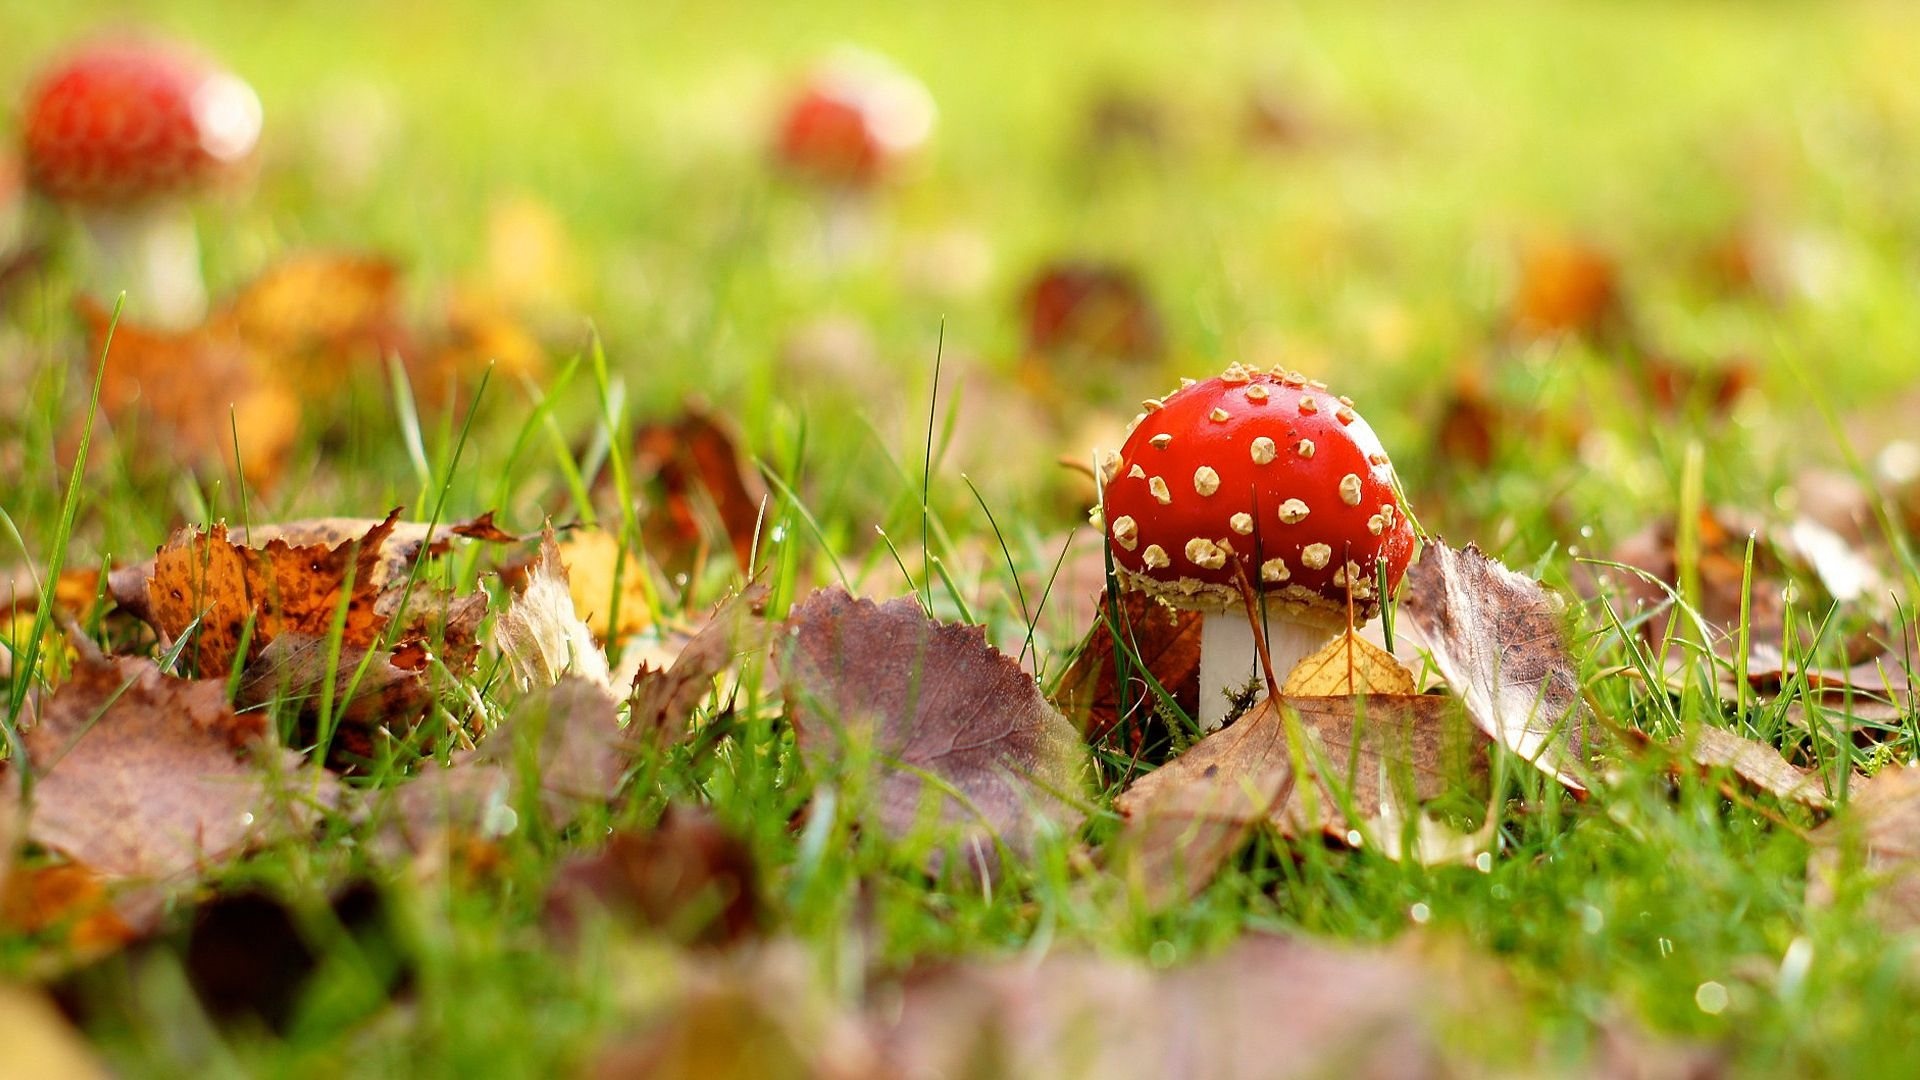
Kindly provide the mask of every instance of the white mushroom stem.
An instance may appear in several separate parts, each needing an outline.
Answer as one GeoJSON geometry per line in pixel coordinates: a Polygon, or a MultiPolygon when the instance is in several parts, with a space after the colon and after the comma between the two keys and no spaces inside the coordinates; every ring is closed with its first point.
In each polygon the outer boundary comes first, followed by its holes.
{"type": "Polygon", "coordinates": [[[130,207],[88,207],[78,215],[91,244],[84,280],[108,305],[123,289],[127,295],[127,312],[142,322],[162,328],[183,329],[198,325],[205,315],[207,303],[194,220],[184,203],[170,200],[130,207]]]}
{"type": "MultiPolygon", "coordinates": [[[[1254,637],[1245,609],[1233,608],[1219,611],[1209,610],[1203,614],[1198,722],[1204,731],[1218,730],[1227,719],[1233,699],[1257,681],[1264,683],[1254,637]]],[[[1275,683],[1283,683],[1296,664],[1331,640],[1334,632],[1323,623],[1303,622],[1279,612],[1270,612],[1264,624],[1275,683]]]]}

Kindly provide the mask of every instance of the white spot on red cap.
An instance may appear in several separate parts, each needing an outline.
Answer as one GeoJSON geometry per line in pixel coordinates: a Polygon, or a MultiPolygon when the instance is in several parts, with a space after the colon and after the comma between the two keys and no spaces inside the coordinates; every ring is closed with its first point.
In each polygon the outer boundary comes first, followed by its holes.
{"type": "Polygon", "coordinates": [[[1257,465],[1263,465],[1273,461],[1277,453],[1277,448],[1272,438],[1261,436],[1252,440],[1250,447],[1251,460],[1257,465]]]}
{"type": "Polygon", "coordinates": [[[1290,577],[1290,572],[1283,558],[1275,557],[1266,560],[1261,564],[1260,575],[1263,582],[1273,583],[1284,582],[1290,577]]]}
{"type": "Polygon", "coordinates": [[[1149,444],[1157,449],[1164,450],[1172,443],[1172,436],[1166,433],[1162,433],[1152,436],[1149,440],[1149,444]]]}
{"type": "Polygon", "coordinates": [[[1237,512],[1230,517],[1230,526],[1234,532],[1243,535],[1249,535],[1253,532],[1254,522],[1252,515],[1246,512],[1237,512]]]}
{"type": "Polygon", "coordinates": [[[1172,501],[1169,487],[1162,477],[1154,476],[1149,479],[1148,483],[1149,491],[1156,500],[1163,505],[1169,505],[1172,501]]]}
{"type": "Polygon", "coordinates": [[[1309,515],[1310,511],[1308,504],[1297,498],[1290,498],[1283,502],[1279,508],[1279,517],[1282,522],[1288,524],[1295,524],[1303,520],[1309,515]]]}
{"type": "Polygon", "coordinates": [[[1187,542],[1184,553],[1189,561],[1205,569],[1219,569],[1224,566],[1228,552],[1212,540],[1196,537],[1187,542]]]}
{"type": "Polygon", "coordinates": [[[1210,420],[1217,423],[1222,423],[1230,418],[1230,414],[1224,409],[1216,406],[1209,415],[1210,420]]]}
{"type": "Polygon", "coordinates": [[[1350,506],[1359,506],[1362,496],[1360,479],[1357,474],[1349,473],[1343,476],[1339,484],[1339,493],[1343,502],[1350,506]]]}
{"type": "Polygon", "coordinates": [[[1138,539],[1137,524],[1134,517],[1124,515],[1116,518],[1112,523],[1111,534],[1114,542],[1127,551],[1131,551],[1136,548],[1138,539]]]}
{"type": "Polygon", "coordinates": [[[1170,560],[1166,552],[1160,545],[1150,544],[1142,553],[1142,561],[1144,566],[1149,569],[1161,569],[1170,565],[1170,560]]]}
{"type": "Polygon", "coordinates": [[[1204,497],[1210,496],[1216,492],[1220,485],[1220,477],[1216,470],[1209,466],[1203,465],[1196,469],[1193,479],[1194,488],[1198,494],[1204,497]]]}
{"type": "Polygon", "coordinates": [[[1308,545],[1302,549],[1301,558],[1302,564],[1311,569],[1322,569],[1328,565],[1331,559],[1332,550],[1330,546],[1324,543],[1316,543],[1308,545]]]}
{"type": "Polygon", "coordinates": [[[1314,456],[1316,449],[1315,445],[1311,439],[1302,438],[1295,450],[1299,456],[1304,459],[1310,459],[1314,456]]]}

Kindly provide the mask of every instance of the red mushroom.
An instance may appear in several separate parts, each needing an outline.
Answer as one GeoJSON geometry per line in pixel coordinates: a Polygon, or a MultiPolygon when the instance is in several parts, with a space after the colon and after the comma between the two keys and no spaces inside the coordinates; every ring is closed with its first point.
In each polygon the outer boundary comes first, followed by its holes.
{"type": "Polygon", "coordinates": [[[118,42],[87,46],[44,74],[29,96],[24,113],[23,155],[30,185],[39,194],[70,209],[93,242],[89,284],[104,291],[127,290],[130,307],[153,322],[176,327],[197,322],[205,307],[197,240],[185,197],[210,185],[252,153],[261,128],[261,103],[246,82],[184,49],[165,44],[118,42]]]}
{"type": "Polygon", "coordinates": [[[936,115],[932,98],[920,82],[884,58],[858,49],[839,49],[813,73],[786,109],[778,128],[775,151],[782,169],[822,191],[826,197],[824,242],[829,256],[842,255],[856,246],[865,229],[867,197],[928,139],[936,115]]]}
{"type": "Polygon", "coordinates": [[[1209,729],[1224,722],[1232,695],[1256,677],[1255,645],[1239,591],[1240,572],[1264,595],[1271,661],[1279,678],[1353,619],[1358,624],[1378,613],[1380,567],[1389,590],[1396,586],[1415,550],[1415,532],[1397,497],[1390,462],[1374,432],[1346,400],[1294,371],[1257,372],[1235,364],[1220,376],[1187,384],[1163,400],[1149,400],[1121,449],[1101,455],[1102,504],[1094,516],[1108,538],[1116,571],[1124,585],[1148,592],[1175,606],[1204,612],[1200,722],[1209,729]]]}

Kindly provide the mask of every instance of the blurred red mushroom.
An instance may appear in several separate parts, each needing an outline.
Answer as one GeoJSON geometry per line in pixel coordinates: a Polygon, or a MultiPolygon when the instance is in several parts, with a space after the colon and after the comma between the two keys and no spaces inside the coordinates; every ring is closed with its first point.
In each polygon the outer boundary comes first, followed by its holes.
{"type": "Polygon", "coordinates": [[[774,151],[781,170],[823,195],[821,248],[829,262],[836,262],[864,246],[871,213],[871,196],[930,135],[936,114],[932,98],[920,82],[884,58],[861,50],[841,49],[817,68],[788,104],[779,122],[774,151]]]}
{"type": "Polygon", "coordinates": [[[1377,437],[1348,401],[1294,371],[1255,372],[1235,363],[1219,376],[1185,386],[1162,400],[1150,400],[1119,452],[1102,455],[1102,503],[1095,518],[1106,534],[1120,581],[1177,607],[1203,611],[1199,721],[1204,729],[1221,726],[1233,696],[1256,676],[1255,643],[1240,593],[1243,581],[1259,592],[1264,605],[1274,674],[1280,678],[1352,620],[1362,623],[1380,610],[1379,578],[1393,590],[1414,554],[1415,533],[1396,492],[1391,465],[1377,437]]]}
{"type": "Polygon", "coordinates": [[[130,309],[152,324],[179,328],[197,322],[207,307],[194,224],[187,206],[188,197],[211,186],[253,153],[261,128],[261,103],[246,82],[181,46],[159,42],[117,41],[87,45],[46,71],[29,93],[23,114],[23,157],[29,185],[37,194],[68,209],[91,240],[82,282],[103,295],[126,290],[130,309]]]}

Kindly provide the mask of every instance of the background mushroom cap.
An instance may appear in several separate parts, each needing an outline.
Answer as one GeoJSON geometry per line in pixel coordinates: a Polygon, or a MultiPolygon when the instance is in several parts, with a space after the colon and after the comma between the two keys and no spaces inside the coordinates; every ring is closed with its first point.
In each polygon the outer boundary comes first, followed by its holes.
{"type": "Polygon", "coordinates": [[[1187,386],[1148,407],[1118,454],[1103,461],[1103,520],[1116,566],[1129,583],[1187,608],[1238,604],[1237,561],[1271,601],[1294,605],[1302,615],[1344,620],[1351,590],[1356,618],[1377,614],[1376,560],[1385,559],[1388,587],[1396,586],[1414,551],[1415,534],[1394,490],[1391,464],[1375,433],[1348,402],[1294,372],[1259,373],[1234,365],[1225,374],[1187,386]]]}
{"type": "Polygon", "coordinates": [[[261,126],[260,101],[244,81],[184,48],[164,43],[115,41],[85,46],[45,73],[28,97],[24,115],[23,154],[29,181],[36,190],[57,201],[103,205],[132,203],[202,188],[253,152],[261,126]]]}
{"type": "Polygon", "coordinates": [[[884,58],[856,49],[839,49],[808,81],[783,116],[778,137],[778,155],[785,168],[816,182],[845,187],[868,187],[880,181],[892,161],[923,145],[932,129],[935,112],[931,97],[920,82],[884,58]]]}

